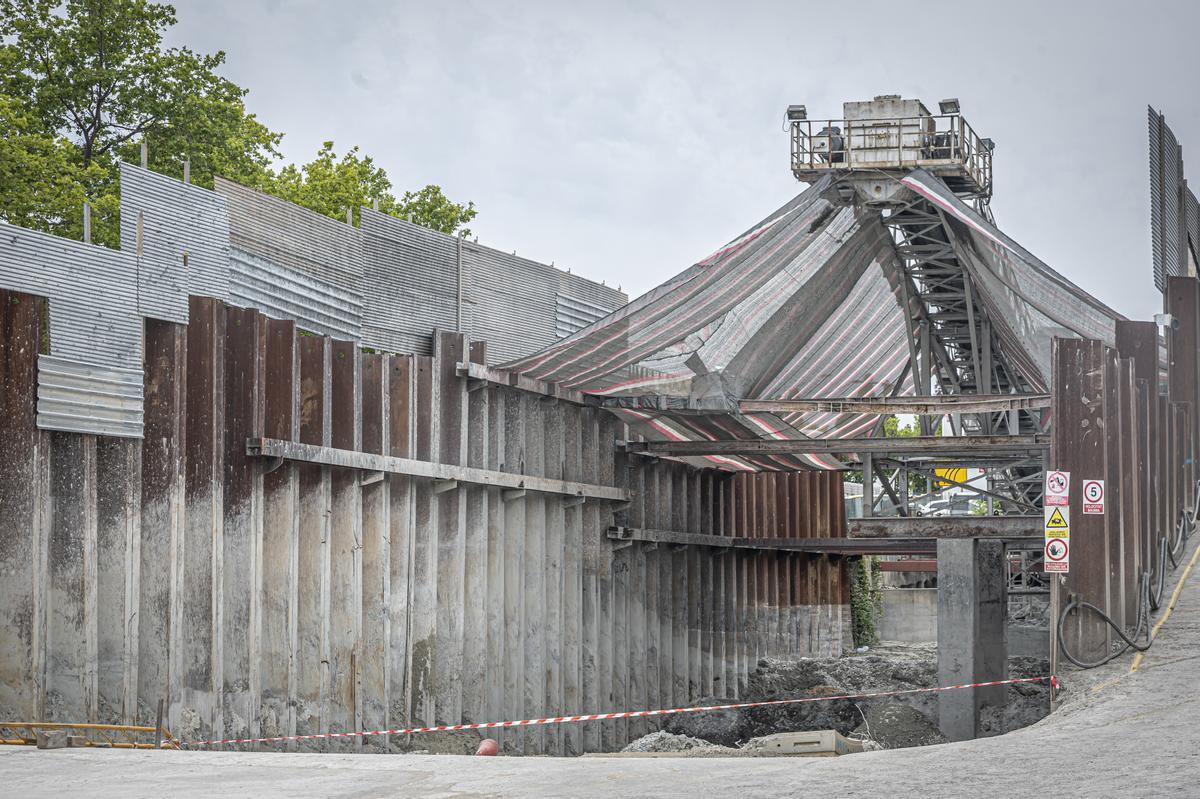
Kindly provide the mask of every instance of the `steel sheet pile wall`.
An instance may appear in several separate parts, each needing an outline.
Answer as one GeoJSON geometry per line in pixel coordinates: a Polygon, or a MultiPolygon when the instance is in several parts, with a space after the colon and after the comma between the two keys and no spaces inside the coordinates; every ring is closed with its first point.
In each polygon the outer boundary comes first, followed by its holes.
{"type": "MultiPolygon", "coordinates": [[[[1117,322],[1115,349],[1095,340],[1054,340],[1052,468],[1071,471],[1070,572],[1052,580],[1052,618],[1056,619],[1072,597],[1093,604],[1114,620],[1131,638],[1139,628],[1139,612],[1145,610],[1141,595],[1143,578],[1154,588],[1182,551],[1180,520],[1195,502],[1196,410],[1200,387],[1200,283],[1194,277],[1166,277],[1165,307],[1179,324],[1168,332],[1167,394],[1159,394],[1159,334],[1153,322],[1117,322]],[[1084,479],[1104,479],[1105,514],[1082,514],[1081,484],[1084,479]]],[[[1079,660],[1096,661],[1110,652],[1121,640],[1099,616],[1088,611],[1070,614],[1062,631],[1062,645],[1079,660]]],[[[1059,655],[1059,640],[1054,640],[1054,653],[1059,655]]]]}
{"type": "MultiPolygon", "coordinates": [[[[634,525],[721,536],[838,536],[843,530],[840,475],[738,476],[627,454],[616,445],[628,432],[606,411],[509,385],[465,377],[461,362],[486,363],[487,346],[453,333],[438,333],[432,356],[364,354],[355,343],[297,333],[296,324],[206,298],[191,298],[188,325],[149,320],[145,335],[145,440],[39,431],[34,420],[42,299],[0,291],[0,440],[6,463],[0,482],[5,521],[0,538],[0,717],[84,722],[150,721],[162,697],[172,732],[184,738],[297,734],[680,705],[707,695],[735,696],[760,656],[838,652],[846,584],[840,565],[809,555],[612,540],[613,525],[634,525]]],[[[651,727],[648,721],[610,722],[502,731],[509,751],[572,753],[617,747],[651,727]]],[[[429,743],[376,737],[288,746],[371,751],[429,743]]]]}

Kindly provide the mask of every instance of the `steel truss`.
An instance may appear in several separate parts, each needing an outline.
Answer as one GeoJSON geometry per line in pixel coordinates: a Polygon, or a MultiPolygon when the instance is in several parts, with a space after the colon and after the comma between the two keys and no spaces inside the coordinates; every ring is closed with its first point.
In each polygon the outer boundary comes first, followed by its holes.
{"type": "MultiPolygon", "coordinates": [[[[918,396],[1031,394],[1035,391],[1029,376],[1022,374],[992,327],[991,319],[976,294],[971,276],[956,251],[945,214],[926,199],[912,196],[883,210],[882,221],[891,234],[902,272],[899,276],[902,303],[907,310],[907,342],[918,396]]],[[[955,434],[984,435],[1030,435],[1043,432],[1041,409],[1022,409],[988,413],[959,414],[951,418],[955,434]]],[[[989,472],[990,491],[1010,498],[1007,511],[1038,504],[1041,496],[1041,465],[1023,464],[989,472]]],[[[920,417],[923,434],[932,434],[932,417],[920,417]]]]}

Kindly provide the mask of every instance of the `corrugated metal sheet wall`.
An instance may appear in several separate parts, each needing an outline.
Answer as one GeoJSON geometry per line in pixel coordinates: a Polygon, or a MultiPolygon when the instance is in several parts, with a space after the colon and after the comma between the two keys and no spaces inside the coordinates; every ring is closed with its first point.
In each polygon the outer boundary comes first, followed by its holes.
{"type": "Polygon", "coordinates": [[[55,409],[44,416],[47,428],[110,435],[140,435],[141,402],[124,393],[97,416],[87,410],[124,380],[120,371],[142,369],[142,317],[184,323],[188,321],[188,296],[209,296],[260,310],[274,318],[294,320],[306,331],[342,337],[387,352],[429,354],[433,330],[463,328],[473,337],[492,339],[493,363],[530,353],[554,341],[560,297],[575,298],[609,310],[625,304],[625,295],[545,265],[508,255],[365,209],[360,229],[219,177],[213,192],[126,164],[121,165],[121,251],[114,251],[0,224],[0,287],[48,297],[50,325],[47,380],[57,381],[63,376],[51,364],[70,364],[72,401],[58,382],[48,382],[43,393],[55,409]]]}
{"type": "Polygon", "coordinates": [[[1163,116],[1151,107],[1148,111],[1150,187],[1151,191],[1151,236],[1155,285],[1161,291],[1165,291],[1167,277],[1192,275],[1192,254],[1200,245],[1200,205],[1186,184],[1181,148],[1163,116]]]}

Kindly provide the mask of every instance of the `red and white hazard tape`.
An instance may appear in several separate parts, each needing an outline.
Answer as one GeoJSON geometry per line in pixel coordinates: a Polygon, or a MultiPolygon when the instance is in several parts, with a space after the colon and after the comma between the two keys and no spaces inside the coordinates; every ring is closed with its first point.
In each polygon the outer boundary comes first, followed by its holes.
{"type": "Polygon", "coordinates": [[[205,746],[330,739],[382,735],[395,735],[530,726],[670,715],[675,714],[840,700],[850,700],[947,691],[960,689],[1048,681],[1055,690],[1058,686],[1057,677],[1052,675],[964,684],[931,688],[922,688],[852,694],[811,697],[667,709],[630,711],[519,720],[366,731],[200,741],[187,742],[184,746],[205,746]]]}

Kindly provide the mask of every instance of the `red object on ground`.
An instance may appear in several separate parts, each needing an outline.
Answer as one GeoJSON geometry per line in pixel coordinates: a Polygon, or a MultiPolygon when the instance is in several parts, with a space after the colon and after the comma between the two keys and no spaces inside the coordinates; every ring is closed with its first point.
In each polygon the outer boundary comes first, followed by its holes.
{"type": "Polygon", "coordinates": [[[499,751],[499,747],[498,742],[494,739],[488,738],[481,741],[475,754],[481,756],[493,756],[497,755],[499,751]]]}

